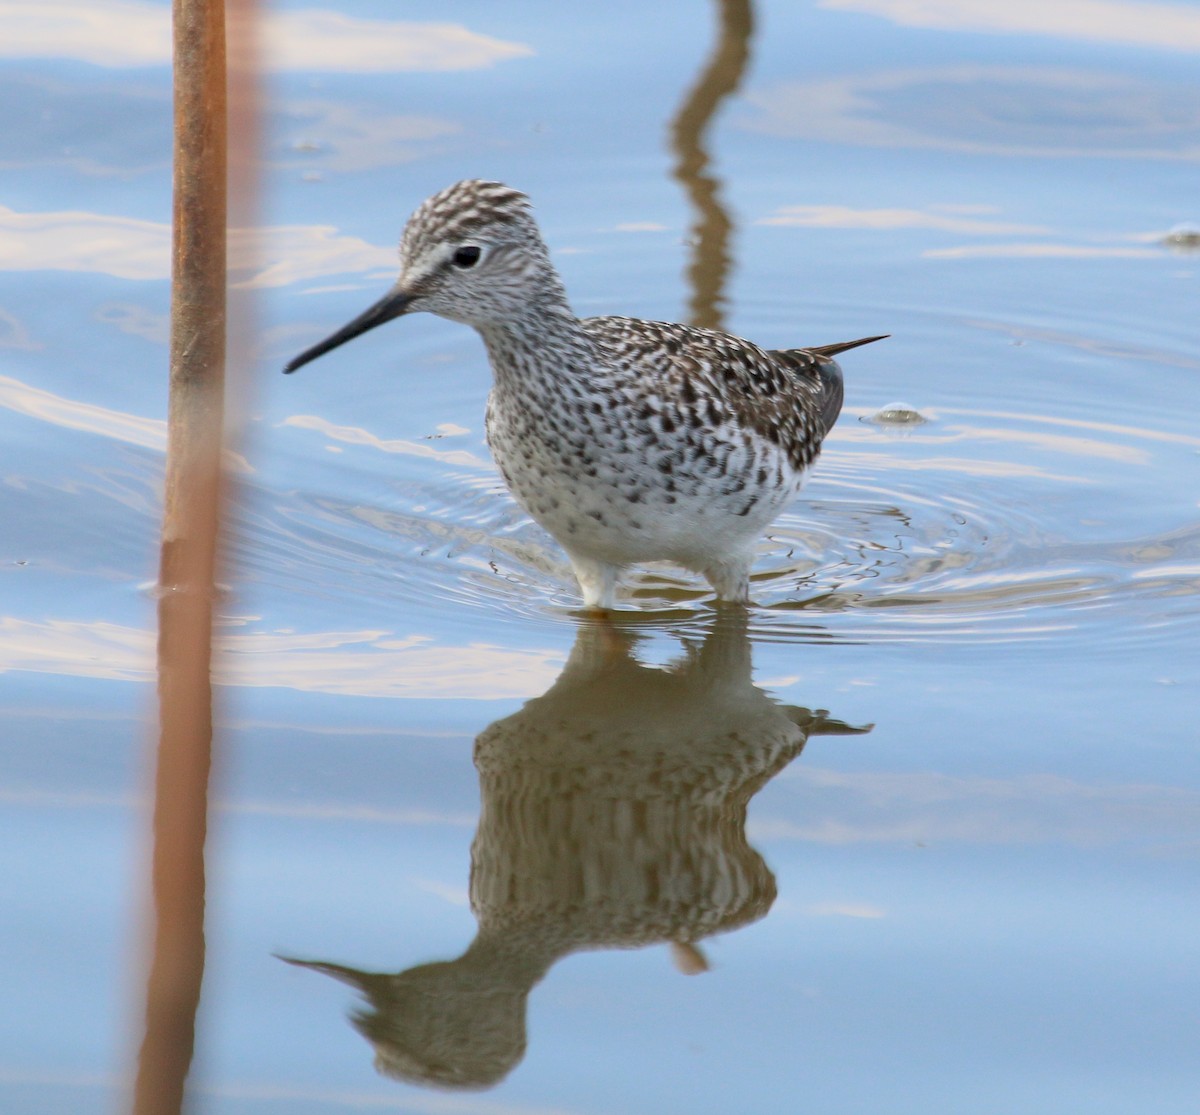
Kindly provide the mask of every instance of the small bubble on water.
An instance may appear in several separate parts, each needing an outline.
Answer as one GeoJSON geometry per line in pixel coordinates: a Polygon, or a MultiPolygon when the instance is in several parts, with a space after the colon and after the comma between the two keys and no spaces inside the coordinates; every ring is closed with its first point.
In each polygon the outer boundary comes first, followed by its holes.
{"type": "Polygon", "coordinates": [[[1187,251],[1193,251],[1200,250],[1200,226],[1192,223],[1180,223],[1170,229],[1160,242],[1164,246],[1174,250],[1187,251]]]}
{"type": "Polygon", "coordinates": [[[872,415],[864,417],[863,421],[873,424],[892,427],[909,427],[924,424],[929,420],[913,407],[903,402],[894,402],[885,406],[872,415]]]}

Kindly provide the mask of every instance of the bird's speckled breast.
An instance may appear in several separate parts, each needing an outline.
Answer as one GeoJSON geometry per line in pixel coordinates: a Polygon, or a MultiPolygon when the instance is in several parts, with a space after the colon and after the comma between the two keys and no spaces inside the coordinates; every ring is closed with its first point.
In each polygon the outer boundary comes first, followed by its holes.
{"type": "Polygon", "coordinates": [[[802,473],[792,468],[783,449],[739,425],[727,409],[697,399],[693,407],[665,407],[643,359],[634,373],[609,360],[548,382],[539,374],[544,362],[520,375],[499,375],[487,408],[487,437],[495,460],[513,494],[535,520],[571,552],[617,564],[666,559],[698,568],[736,548],[750,545],[800,488],[802,473]]]}

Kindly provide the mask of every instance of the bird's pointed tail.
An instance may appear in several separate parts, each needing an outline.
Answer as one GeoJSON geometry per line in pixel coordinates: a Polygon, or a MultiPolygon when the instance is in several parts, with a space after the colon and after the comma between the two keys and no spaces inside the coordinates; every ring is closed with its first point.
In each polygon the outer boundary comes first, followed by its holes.
{"type": "Polygon", "coordinates": [[[879,335],[849,341],[820,346],[807,346],[809,351],[824,357],[833,357],[843,352],[890,337],[890,335],[879,335]]]}

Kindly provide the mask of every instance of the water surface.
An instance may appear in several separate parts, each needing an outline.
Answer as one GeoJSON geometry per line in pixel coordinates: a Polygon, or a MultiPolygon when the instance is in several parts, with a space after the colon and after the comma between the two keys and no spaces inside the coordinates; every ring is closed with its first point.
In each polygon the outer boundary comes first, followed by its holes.
{"type": "MultiPolygon", "coordinates": [[[[257,361],[237,375],[238,446],[219,677],[223,748],[214,789],[207,977],[194,1082],[196,1110],[224,1113],[765,1111],[1190,1113],[1197,1090],[1196,858],[1199,850],[1200,368],[1195,251],[1200,11],[1193,4],[1088,4],[1057,10],[951,3],[918,10],[886,0],[604,6],[359,3],[319,11],[288,2],[272,12],[263,228],[234,240],[235,264],[262,295],[257,361]],[[482,439],[489,368],[473,333],[425,315],[398,322],[285,379],[281,363],[371,303],[390,283],[402,220],[426,194],[464,176],[497,177],[529,192],[578,311],[721,323],[771,348],[888,332],[892,338],[846,355],[847,405],[804,494],[764,540],[745,623],[716,617],[705,585],[670,566],[638,571],[614,629],[583,622],[566,560],[505,494],[482,439]]],[[[3,435],[0,794],[7,990],[0,1013],[0,1109],[23,1113],[112,1111],[134,1046],[153,664],[153,595],[164,434],[171,105],[163,3],[104,5],[97,29],[75,36],[71,5],[47,3],[7,36],[0,79],[15,112],[0,155],[0,431],[3,435]]]]}

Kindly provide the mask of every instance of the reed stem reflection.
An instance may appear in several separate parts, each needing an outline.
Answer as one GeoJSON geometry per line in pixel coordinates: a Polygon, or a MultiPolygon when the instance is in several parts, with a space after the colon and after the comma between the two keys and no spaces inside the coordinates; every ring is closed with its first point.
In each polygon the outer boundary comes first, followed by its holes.
{"type": "Polygon", "coordinates": [[[696,215],[691,230],[692,258],[686,273],[692,293],[689,305],[689,320],[692,325],[722,330],[724,314],[724,289],[731,263],[729,245],[732,223],[721,199],[719,180],[707,170],[711,161],[705,146],[706,133],[722,101],[736,91],[742,81],[750,55],[750,41],[754,27],[752,0],[718,0],[719,30],[716,47],[697,81],[685,99],[671,125],[671,142],[676,155],[674,176],[684,186],[696,215]]]}
{"type": "Polygon", "coordinates": [[[547,693],[485,729],[476,739],[475,760],[480,779],[481,813],[471,855],[470,897],[478,934],[462,956],[393,973],[375,973],[324,961],[291,961],[338,978],[361,991],[368,1005],[354,1015],[354,1025],[374,1045],[378,1070],[413,1083],[463,1088],[492,1086],[524,1057],[526,1000],[554,963],[575,951],[669,945],[680,969],[693,974],[706,968],[701,942],[763,918],[776,898],[776,879],[744,834],[748,802],[762,786],[799,755],[810,735],[859,732],[821,712],[781,705],[753,685],[745,615],[722,615],[670,670],[646,666],[634,654],[636,637],[611,625],[584,625],[560,677],[547,693]]]}

